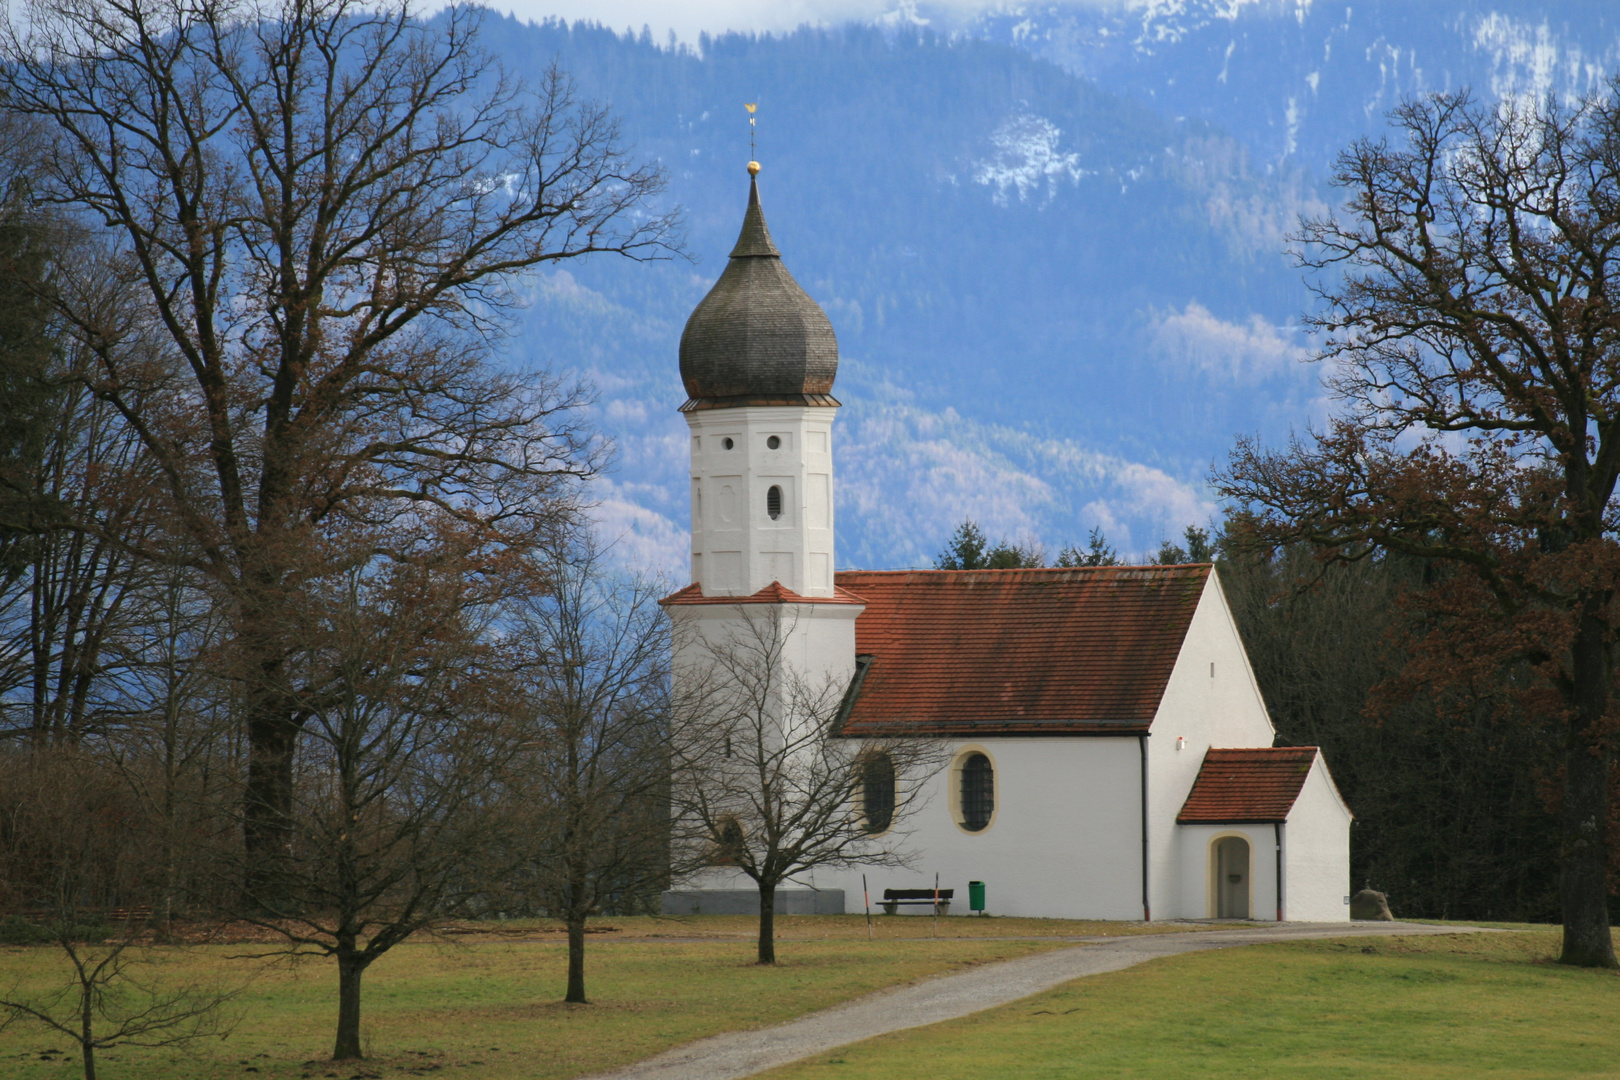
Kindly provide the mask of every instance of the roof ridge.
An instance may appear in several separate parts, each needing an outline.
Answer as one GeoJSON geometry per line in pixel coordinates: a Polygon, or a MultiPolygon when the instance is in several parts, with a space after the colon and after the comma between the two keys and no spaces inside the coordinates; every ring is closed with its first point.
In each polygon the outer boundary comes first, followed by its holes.
{"type": "Polygon", "coordinates": [[[842,604],[864,605],[867,601],[835,585],[833,596],[808,596],[797,592],[775,580],[751,595],[705,595],[699,582],[693,582],[658,601],[660,605],[725,605],[773,603],[842,604]]]}
{"type": "Polygon", "coordinates": [[[960,569],[914,568],[886,570],[849,569],[837,571],[835,576],[843,577],[862,576],[883,576],[896,578],[910,576],[942,578],[951,575],[967,575],[971,574],[1051,576],[1160,573],[1213,570],[1215,563],[1186,563],[1182,564],[1139,564],[1087,567],[1036,567],[960,569]]]}

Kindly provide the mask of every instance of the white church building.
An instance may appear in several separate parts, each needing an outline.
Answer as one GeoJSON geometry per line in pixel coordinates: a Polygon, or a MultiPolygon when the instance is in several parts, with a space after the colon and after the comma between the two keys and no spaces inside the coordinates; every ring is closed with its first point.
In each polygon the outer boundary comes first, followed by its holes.
{"type": "MultiPolygon", "coordinates": [[[[974,890],[997,915],[1135,920],[1226,918],[1333,921],[1349,919],[1349,832],[1352,817],[1316,747],[1272,747],[1275,733],[1213,565],[963,571],[834,571],[833,424],[837,345],[828,317],[788,274],[766,226],[755,182],[729,265],[688,321],[679,350],[691,449],[691,584],[664,602],[673,620],[707,638],[767,609],[793,628],[787,659],[805,675],[846,685],[841,733],[851,739],[925,738],[945,746],[949,762],[928,781],[904,824],[908,866],[819,868],[778,893],[777,911],[863,911],[863,874],[876,910],[886,890],[952,890],[951,914],[966,914],[974,890]]],[[[739,910],[752,883],[720,869],[664,897],[666,912],[739,910]]],[[[854,806],[885,806],[894,794],[857,787],[854,806]]],[[[888,827],[885,809],[868,822],[875,834],[888,827]]],[[[928,902],[899,909],[928,913],[928,902]]]]}

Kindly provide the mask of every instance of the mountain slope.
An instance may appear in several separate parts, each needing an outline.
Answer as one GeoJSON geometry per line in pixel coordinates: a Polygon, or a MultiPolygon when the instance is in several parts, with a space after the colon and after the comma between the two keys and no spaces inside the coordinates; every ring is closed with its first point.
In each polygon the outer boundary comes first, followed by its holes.
{"type": "Polygon", "coordinates": [[[1311,409],[1315,383],[1292,363],[1299,347],[1278,325],[1303,304],[1303,290],[1281,251],[1283,233],[1309,201],[1297,176],[1251,176],[1240,145],[1204,123],[1172,120],[1010,45],[856,27],[771,38],[731,36],[707,42],[701,57],[591,28],[501,21],[486,34],[514,69],[532,73],[554,58],[577,77],[583,93],[613,103],[630,142],[671,169],[671,197],[688,208],[692,264],[597,264],[539,279],[518,343],[534,359],[587,371],[603,390],[602,424],[623,452],[603,509],[637,557],[678,559],[686,507],[676,347],[683,320],[717,275],[742,216],[748,151],[745,101],[759,101],[761,184],[768,219],[789,268],[832,317],[844,359],[837,390],[846,407],[838,427],[840,562],[873,567],[925,563],[962,516],[979,517],[992,532],[1070,543],[1098,524],[1123,546],[1145,549],[1211,512],[1200,479],[1238,430],[1284,431],[1311,409]]]}

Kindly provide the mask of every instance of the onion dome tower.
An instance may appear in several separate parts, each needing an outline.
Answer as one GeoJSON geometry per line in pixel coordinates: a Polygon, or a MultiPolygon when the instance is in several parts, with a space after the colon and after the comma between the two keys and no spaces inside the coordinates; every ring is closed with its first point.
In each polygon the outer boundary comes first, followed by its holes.
{"type": "Polygon", "coordinates": [[[833,597],[833,513],[831,427],[839,403],[831,396],[837,365],[837,341],[827,316],[789,274],[770,235],[758,195],[758,162],[749,162],[750,192],[742,228],[723,274],[689,317],[680,341],[680,371],[688,399],[681,408],[691,430],[692,578],[704,597],[749,596],[775,583],[801,597],[833,597]]]}
{"type": "Polygon", "coordinates": [[[838,364],[837,342],[827,314],[802,289],[787,270],[771,238],[760,203],[756,168],[751,170],[749,199],[742,228],[723,274],[689,317],[680,341],[680,372],[689,398],[682,412],[731,407],[796,405],[836,408],[831,392],[838,364]]]}

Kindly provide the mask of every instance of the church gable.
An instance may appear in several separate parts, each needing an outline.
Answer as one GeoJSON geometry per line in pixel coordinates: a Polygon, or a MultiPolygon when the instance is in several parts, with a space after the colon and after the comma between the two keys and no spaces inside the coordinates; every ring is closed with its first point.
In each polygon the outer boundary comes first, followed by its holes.
{"type": "Polygon", "coordinates": [[[1212,569],[1208,565],[979,571],[841,572],[836,584],[867,603],[856,624],[856,652],[866,658],[860,688],[850,706],[843,731],[852,736],[909,734],[954,735],[1140,734],[1147,731],[1159,707],[1212,569]]]}

